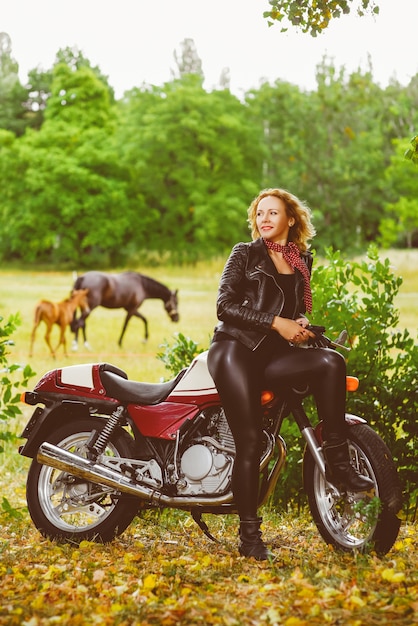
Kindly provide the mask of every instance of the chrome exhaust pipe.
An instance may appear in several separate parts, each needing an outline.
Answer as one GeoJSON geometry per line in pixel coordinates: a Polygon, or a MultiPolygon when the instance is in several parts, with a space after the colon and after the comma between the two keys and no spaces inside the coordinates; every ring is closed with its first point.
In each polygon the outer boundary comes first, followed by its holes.
{"type": "Polygon", "coordinates": [[[232,503],[233,498],[232,491],[220,497],[195,497],[191,496],[187,497],[178,496],[174,497],[168,496],[144,485],[139,484],[117,471],[79,456],[45,441],[38,449],[37,460],[40,463],[68,473],[90,482],[107,486],[118,491],[146,500],[153,504],[159,504],[165,506],[173,506],[177,508],[199,506],[218,506],[232,503]]]}

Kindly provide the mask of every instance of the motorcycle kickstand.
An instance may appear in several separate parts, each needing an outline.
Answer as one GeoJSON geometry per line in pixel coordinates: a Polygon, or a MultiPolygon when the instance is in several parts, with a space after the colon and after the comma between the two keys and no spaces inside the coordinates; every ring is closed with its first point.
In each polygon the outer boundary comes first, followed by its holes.
{"type": "Polygon", "coordinates": [[[202,518],[202,513],[197,511],[193,511],[192,510],[191,515],[193,519],[205,535],[211,540],[217,543],[221,542],[213,536],[210,532],[208,527],[206,523],[202,518]]]}

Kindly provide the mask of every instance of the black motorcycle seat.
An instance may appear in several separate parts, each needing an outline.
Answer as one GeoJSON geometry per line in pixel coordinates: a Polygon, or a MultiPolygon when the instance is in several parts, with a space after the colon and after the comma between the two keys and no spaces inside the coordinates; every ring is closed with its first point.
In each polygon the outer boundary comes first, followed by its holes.
{"type": "Polygon", "coordinates": [[[160,383],[151,383],[132,381],[128,380],[118,373],[107,368],[100,371],[100,378],[108,396],[115,398],[123,404],[131,404],[154,405],[159,403],[165,400],[186,372],[186,368],[180,371],[178,375],[173,379],[169,381],[160,383]]]}
{"type": "Polygon", "coordinates": [[[105,362],[100,364],[99,368],[100,372],[107,371],[113,372],[113,373],[117,374],[125,379],[128,379],[128,376],[126,372],[120,368],[112,364],[105,362]]]}

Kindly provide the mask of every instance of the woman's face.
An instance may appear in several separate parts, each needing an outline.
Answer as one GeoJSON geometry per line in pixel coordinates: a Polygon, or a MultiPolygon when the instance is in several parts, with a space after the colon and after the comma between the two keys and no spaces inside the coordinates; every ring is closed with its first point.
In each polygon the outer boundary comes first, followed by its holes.
{"type": "Polygon", "coordinates": [[[292,224],[293,220],[287,216],[286,211],[285,203],[280,199],[275,196],[266,196],[260,200],[256,212],[256,223],[258,231],[261,237],[285,245],[287,242],[289,229],[292,224]]]}

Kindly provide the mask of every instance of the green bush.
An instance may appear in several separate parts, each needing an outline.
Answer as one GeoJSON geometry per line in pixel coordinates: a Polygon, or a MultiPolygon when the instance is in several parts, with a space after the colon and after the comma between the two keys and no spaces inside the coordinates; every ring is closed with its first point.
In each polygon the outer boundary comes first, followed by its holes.
{"type": "MultiPolygon", "coordinates": [[[[381,261],[376,247],[372,245],[368,250],[367,260],[356,262],[343,259],[340,252],[327,249],[324,264],[315,264],[312,279],[313,305],[312,323],[325,326],[327,336],[335,340],[342,330],[346,330],[348,337],[347,344],[352,350],[343,353],[346,358],[348,374],[358,377],[360,382],[358,391],[347,394],[347,412],[361,416],[378,432],[391,451],[398,469],[404,495],[404,512],[407,517],[413,515],[418,493],[416,482],[417,434],[416,421],[418,402],[418,346],[408,331],[398,329],[399,313],[393,304],[403,280],[394,275],[388,259],[381,261]]],[[[302,492],[300,462],[304,443],[295,424],[289,419],[282,432],[288,447],[287,468],[277,486],[273,501],[281,508],[306,501],[302,492]]],[[[314,403],[307,400],[308,414],[314,403]]]]}
{"type": "Polygon", "coordinates": [[[398,329],[399,313],[394,303],[403,279],[394,275],[388,259],[380,261],[376,246],[370,246],[366,260],[359,262],[348,262],[342,259],[339,252],[327,251],[326,264],[316,267],[313,276],[314,313],[313,322],[326,325],[328,337],[336,336],[344,328],[347,332],[351,351],[347,357],[348,373],[357,376],[360,381],[359,391],[347,396],[347,410],[363,417],[382,437],[390,449],[398,467],[405,498],[405,508],[407,515],[417,498],[416,473],[417,439],[416,419],[418,404],[418,345],[409,331],[398,329]]]}
{"type": "MultiPolygon", "coordinates": [[[[18,405],[20,401],[20,391],[17,390],[22,386],[26,387],[30,378],[36,374],[29,365],[23,366],[19,364],[9,364],[9,353],[8,348],[15,344],[10,337],[15,331],[20,322],[20,316],[17,314],[10,316],[7,322],[3,324],[3,319],[0,315],[0,370],[1,374],[0,385],[0,453],[4,452],[3,443],[10,442],[16,440],[16,433],[8,427],[4,428],[4,424],[22,413],[18,405]]],[[[3,496],[0,506],[3,513],[9,517],[19,517],[20,513],[14,509],[7,499],[3,496]]]]}
{"type": "MultiPolygon", "coordinates": [[[[0,369],[1,373],[0,398],[0,419],[2,423],[6,422],[22,413],[18,405],[20,401],[20,391],[16,390],[22,386],[26,387],[29,379],[36,374],[29,365],[23,366],[19,364],[9,364],[8,359],[9,353],[8,348],[15,344],[10,337],[20,323],[20,318],[18,314],[10,316],[7,322],[3,324],[3,318],[0,316],[0,369]]],[[[0,452],[4,452],[1,443],[15,438],[13,431],[0,429],[0,452]]]]}
{"type": "Polygon", "coordinates": [[[193,358],[203,350],[198,349],[198,343],[195,342],[181,333],[175,333],[176,340],[175,343],[171,345],[166,341],[160,346],[164,349],[156,355],[157,359],[162,361],[174,378],[181,370],[186,367],[192,362],[193,358]]]}

